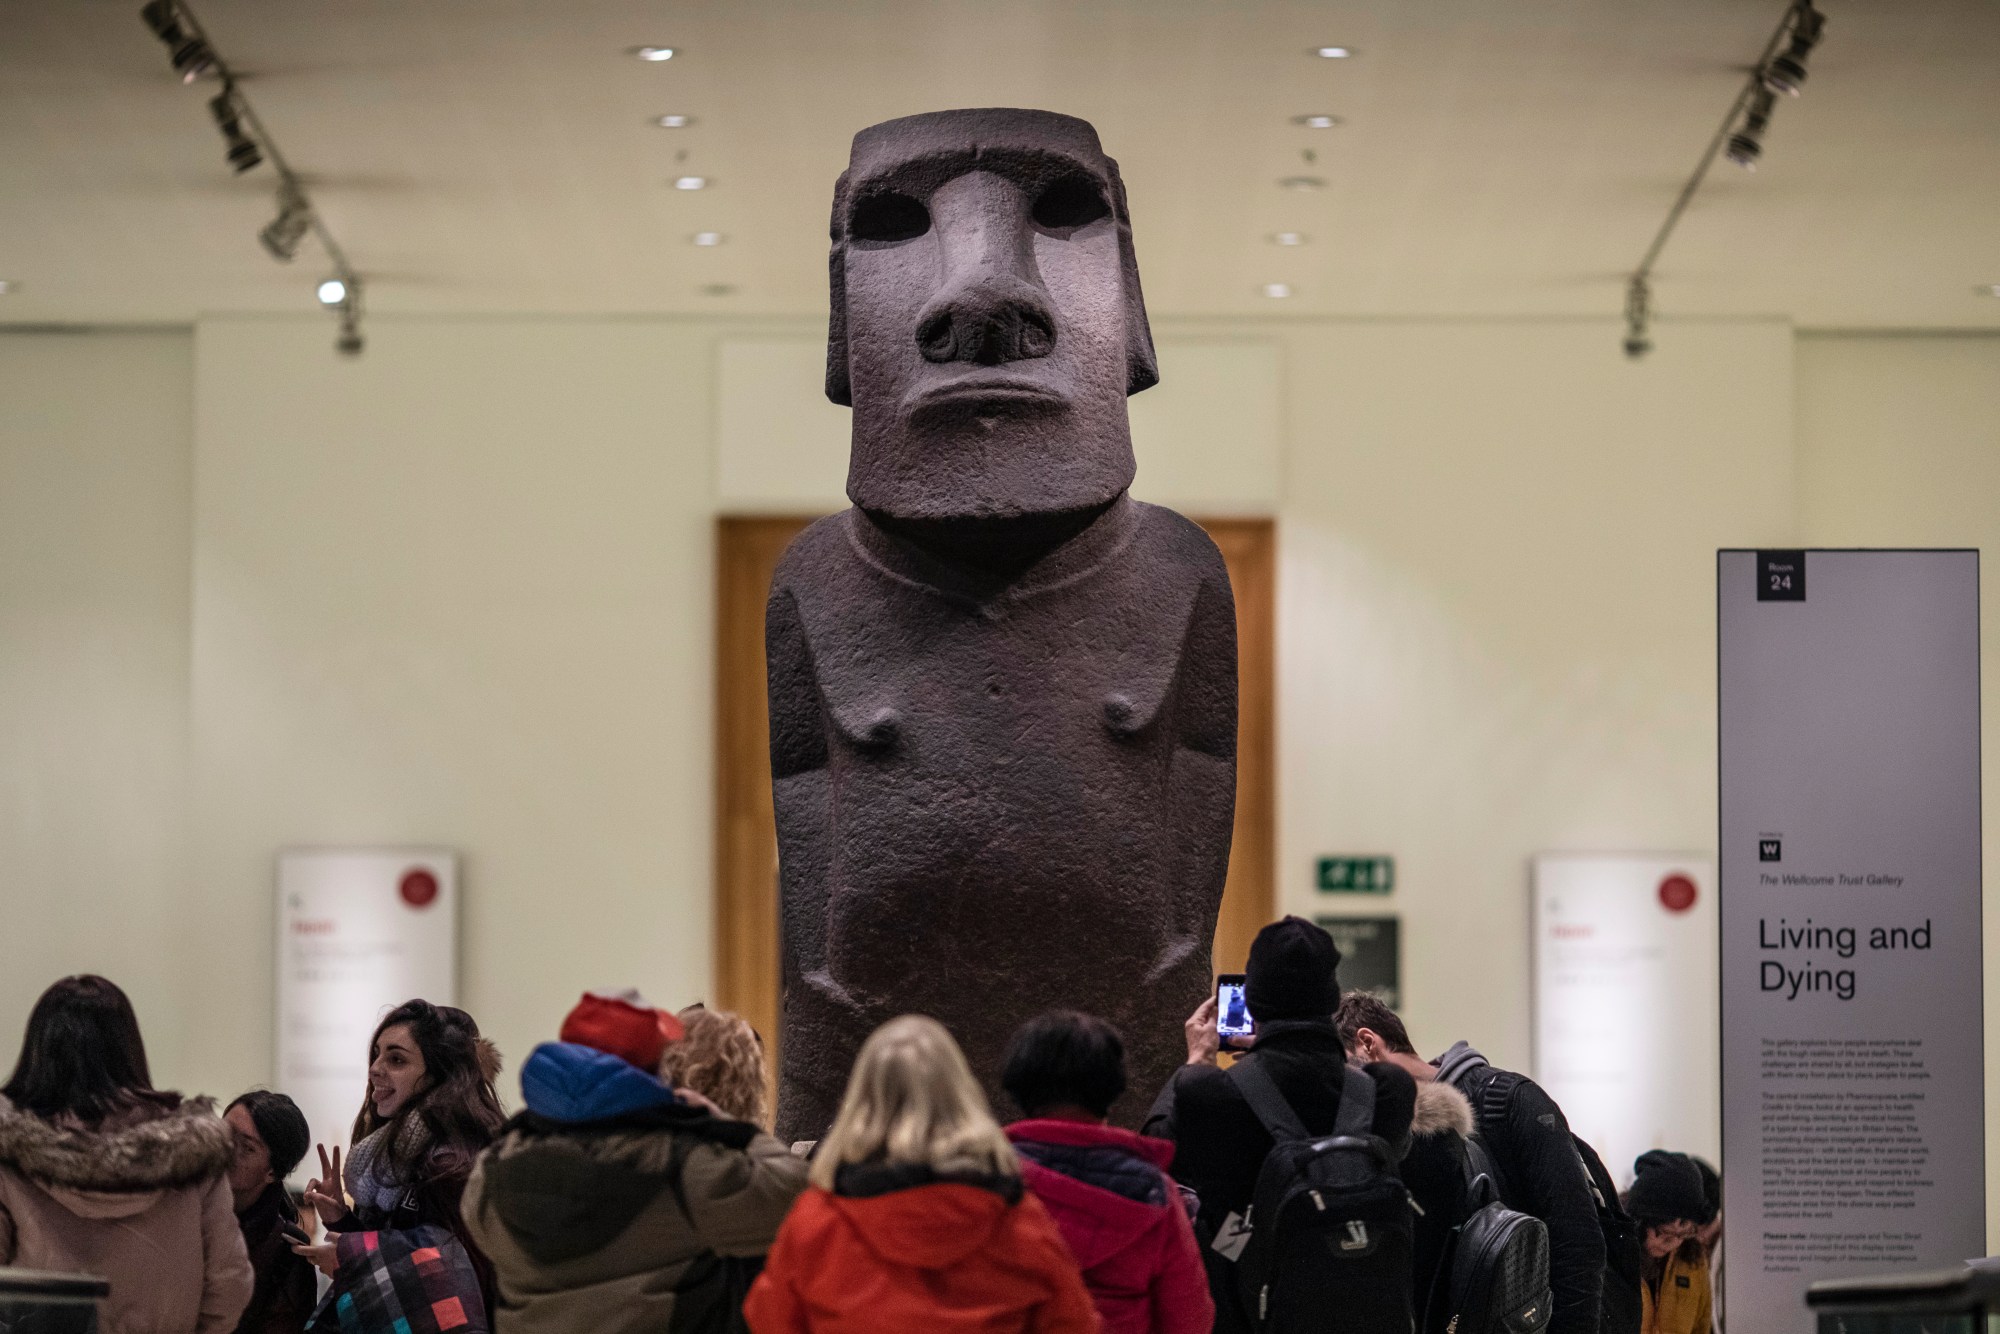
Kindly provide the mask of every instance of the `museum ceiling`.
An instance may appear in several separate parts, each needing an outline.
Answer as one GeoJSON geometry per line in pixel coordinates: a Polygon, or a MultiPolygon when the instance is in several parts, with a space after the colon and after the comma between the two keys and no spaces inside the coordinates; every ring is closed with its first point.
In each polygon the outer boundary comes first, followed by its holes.
{"type": "MultiPolygon", "coordinates": [[[[1089,3],[549,0],[188,0],[367,281],[372,312],[817,315],[824,311],[827,199],[854,129],[894,115],[954,106],[1024,105],[1088,117],[1125,168],[1149,299],[1156,316],[1616,317],[1623,284],[1779,17],[1781,5],[1740,0],[1322,0],[1154,0],[1089,3]],[[677,48],[670,61],[642,62],[626,52],[648,42],[677,48]],[[1345,60],[1311,54],[1328,43],[1353,48],[1345,60]],[[1313,114],[1340,118],[1330,129],[1294,123],[1313,114]]],[[[2000,298],[1974,291],[2000,278],[2000,5],[1991,0],[1822,0],[1830,22],[1801,99],[1781,102],[1757,174],[1719,163],[1660,266],[1655,300],[1663,316],[1780,316],[1812,328],[2000,327],[2000,298]]],[[[0,281],[0,322],[183,321],[204,313],[309,311],[322,266],[310,242],[290,267],[270,260],[255,237],[273,211],[270,168],[233,177],[205,103],[214,85],[181,86],[133,0],[0,0],[0,281]]]]}

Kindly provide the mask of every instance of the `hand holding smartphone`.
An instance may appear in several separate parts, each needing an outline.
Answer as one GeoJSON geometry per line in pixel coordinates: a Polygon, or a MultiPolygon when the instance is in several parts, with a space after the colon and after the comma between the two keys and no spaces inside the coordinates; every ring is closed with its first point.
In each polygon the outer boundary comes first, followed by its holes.
{"type": "Polygon", "coordinates": [[[1240,973],[1226,973],[1218,976],[1216,998],[1217,1033],[1225,1047],[1239,1045],[1254,1034],[1254,1023],[1248,1011],[1245,993],[1245,975],[1240,973]]]}

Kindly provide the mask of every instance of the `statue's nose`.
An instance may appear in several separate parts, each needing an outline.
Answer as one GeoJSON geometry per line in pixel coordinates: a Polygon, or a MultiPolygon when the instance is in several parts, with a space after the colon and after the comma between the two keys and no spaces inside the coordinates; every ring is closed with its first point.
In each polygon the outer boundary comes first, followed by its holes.
{"type": "Polygon", "coordinates": [[[941,252],[943,282],[919,314],[915,335],[922,356],[932,363],[967,362],[990,365],[1048,356],[1056,344],[1057,330],[1052,306],[1034,263],[1028,200],[1013,182],[989,172],[971,172],[946,183],[931,195],[930,209],[941,252]]]}

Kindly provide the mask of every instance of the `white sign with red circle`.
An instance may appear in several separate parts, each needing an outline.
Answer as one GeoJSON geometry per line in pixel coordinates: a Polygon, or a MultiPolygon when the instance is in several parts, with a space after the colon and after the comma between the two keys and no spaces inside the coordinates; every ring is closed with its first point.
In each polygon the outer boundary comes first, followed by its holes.
{"type": "MultiPolygon", "coordinates": [[[[302,1107],[317,1142],[344,1145],[365,1089],[369,1041],[380,1018],[392,1007],[416,997],[447,1005],[456,1002],[456,855],[444,849],[288,850],[277,859],[277,939],[276,1090],[288,1094],[302,1107]]],[[[318,1158],[309,1153],[298,1175],[302,1181],[318,1158]]]]}
{"type": "Polygon", "coordinates": [[[1719,1090],[1712,1050],[1717,1021],[1717,920],[1712,859],[1706,855],[1549,854],[1534,859],[1535,953],[1535,1077],[1563,1108],[1573,1131],[1593,1144],[1621,1186],[1629,1181],[1636,1156],[1662,1146],[1719,1161],[1719,1090]]]}

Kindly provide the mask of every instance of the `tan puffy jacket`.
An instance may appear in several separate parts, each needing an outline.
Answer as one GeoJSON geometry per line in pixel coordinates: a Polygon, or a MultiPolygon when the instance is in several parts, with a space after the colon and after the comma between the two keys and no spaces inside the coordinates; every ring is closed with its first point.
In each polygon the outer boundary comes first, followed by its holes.
{"type": "Polygon", "coordinates": [[[713,1257],[760,1257],[769,1249],[788,1210],[806,1185],[807,1165],[771,1136],[743,1125],[676,1111],[652,1127],[559,1126],[524,1115],[478,1160],[461,1203],[465,1228],[495,1267],[500,1296],[496,1318],[497,1334],[647,1334],[666,1329],[676,1303],[676,1287],[691,1279],[691,1264],[713,1264],[713,1257]]]}
{"type": "Polygon", "coordinates": [[[104,1309],[103,1334],[230,1334],[251,1295],[253,1277],[225,1175],[232,1158],[232,1133],[204,1099],[169,1108],[139,1107],[92,1130],[21,1113],[0,1097],[0,1265],[96,1275],[108,1279],[112,1290],[104,1309]]]}

